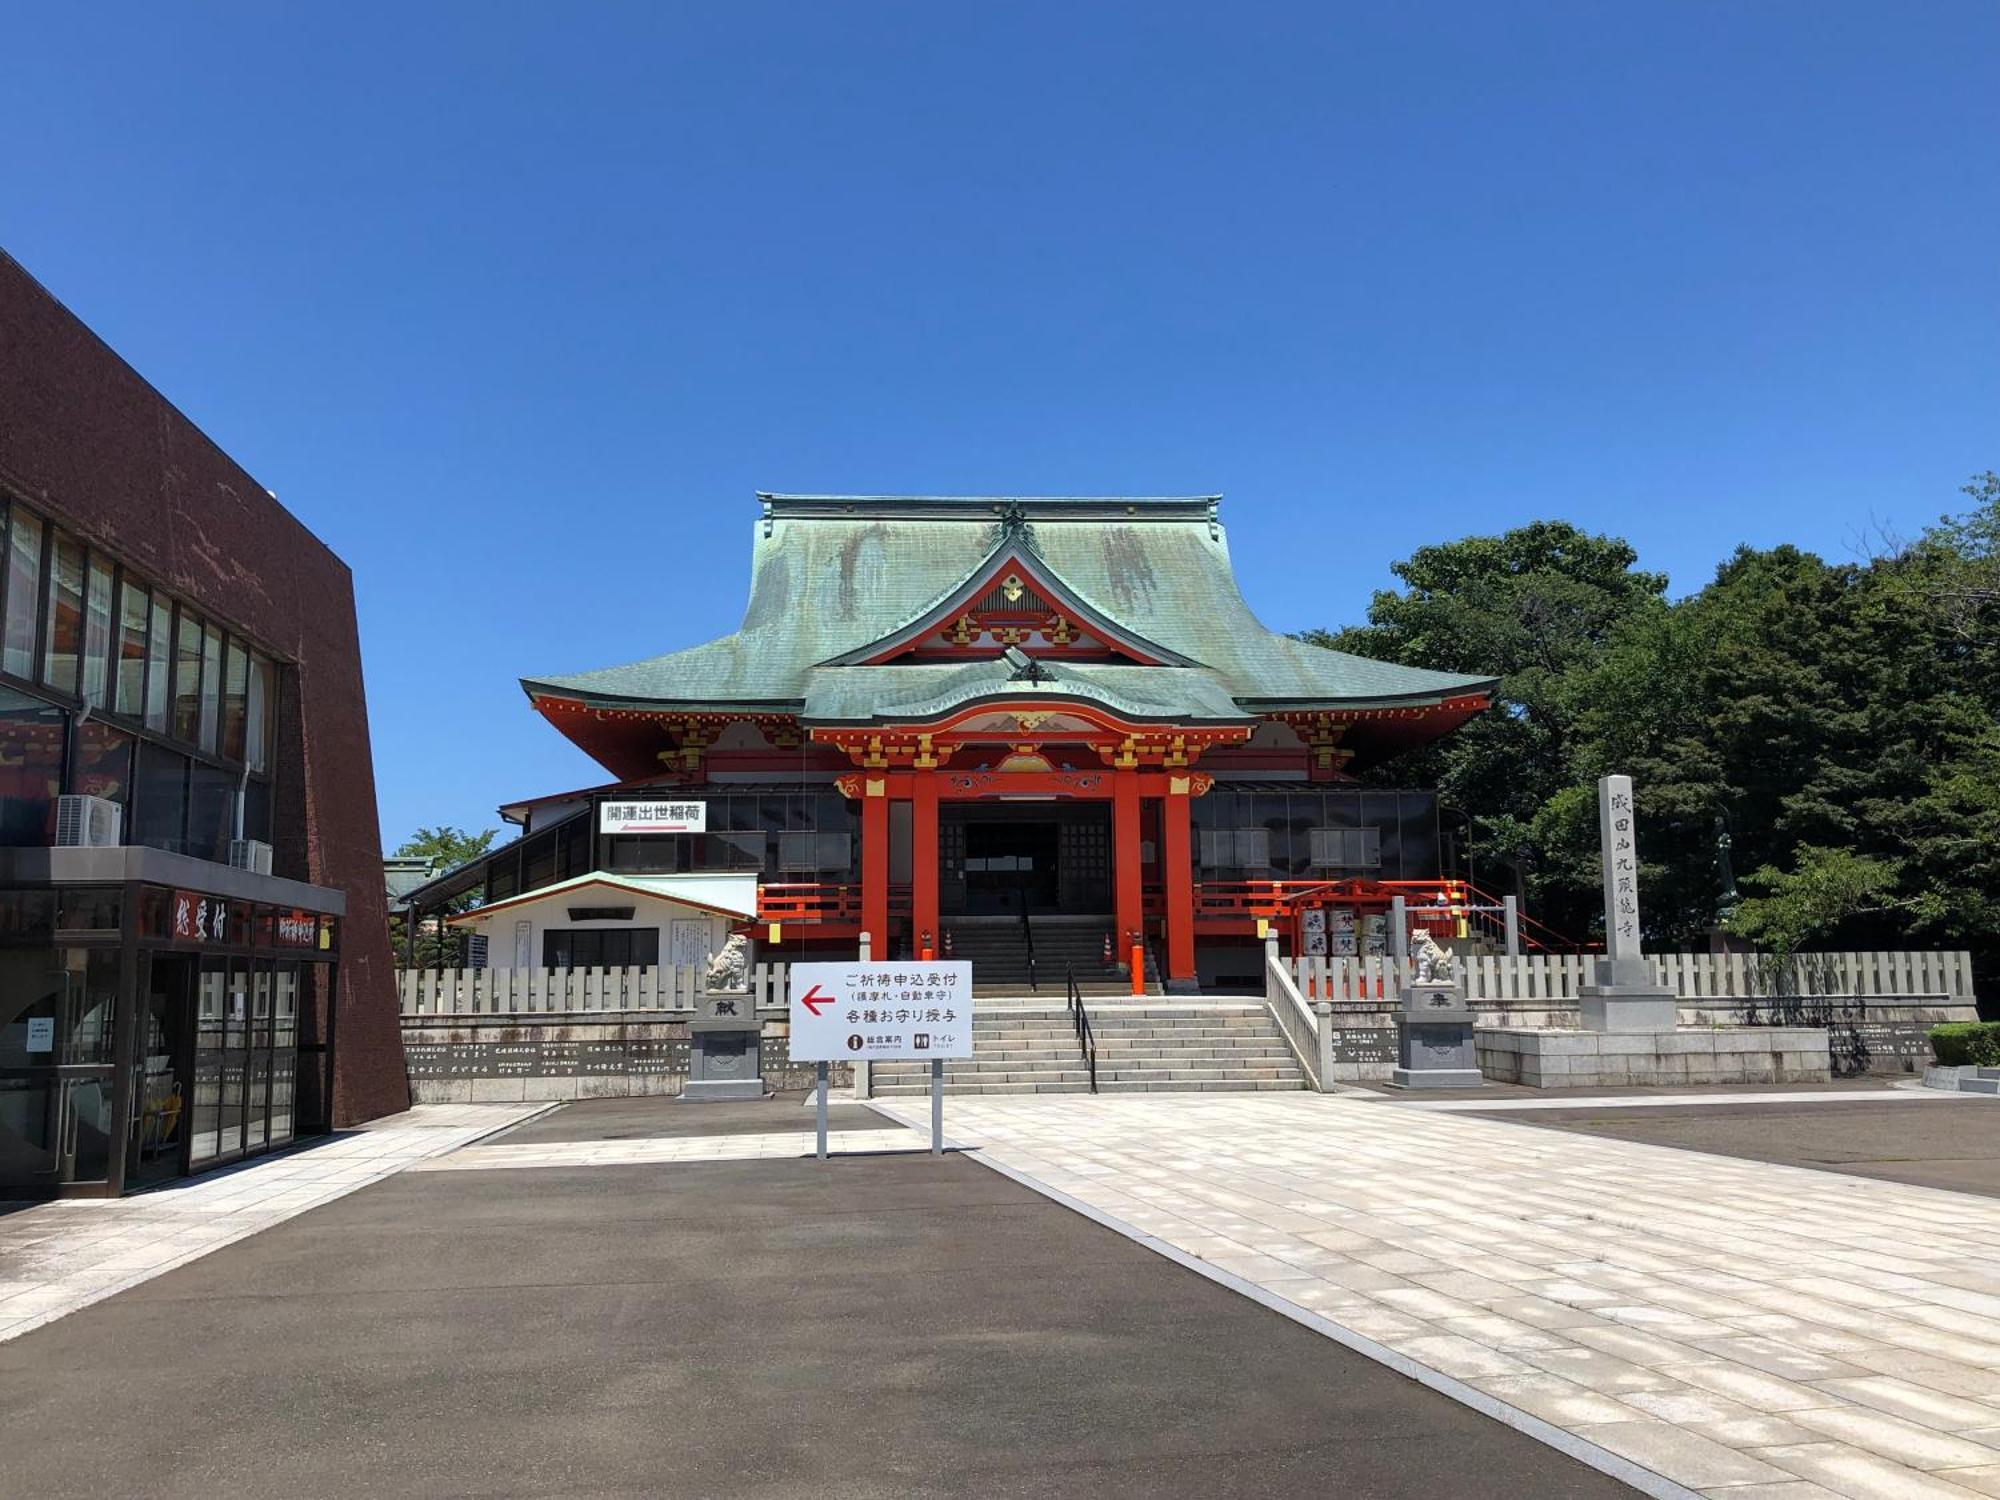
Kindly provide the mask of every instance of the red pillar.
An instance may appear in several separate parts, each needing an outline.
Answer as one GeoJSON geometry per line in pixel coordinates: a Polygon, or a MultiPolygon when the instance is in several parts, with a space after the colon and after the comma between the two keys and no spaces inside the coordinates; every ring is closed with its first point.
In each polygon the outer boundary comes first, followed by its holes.
{"type": "Polygon", "coordinates": [[[938,787],[934,770],[920,769],[913,775],[911,834],[912,925],[912,955],[920,957],[927,940],[935,958],[943,945],[939,928],[939,897],[940,859],[938,830],[939,812],[938,787]]]}
{"type": "Polygon", "coordinates": [[[1167,979],[1191,981],[1196,978],[1193,924],[1193,877],[1190,798],[1186,778],[1169,776],[1167,796],[1163,798],[1162,831],[1162,874],[1167,920],[1167,979]]]}
{"type": "Polygon", "coordinates": [[[1135,768],[1120,768],[1113,772],[1113,868],[1115,895],[1115,916],[1114,951],[1118,962],[1127,963],[1134,933],[1141,931],[1143,922],[1139,777],[1135,768]]]}
{"type": "Polygon", "coordinates": [[[862,805],[862,929],[872,936],[871,961],[884,961],[888,958],[889,807],[887,781],[878,775],[864,778],[862,805]]]}

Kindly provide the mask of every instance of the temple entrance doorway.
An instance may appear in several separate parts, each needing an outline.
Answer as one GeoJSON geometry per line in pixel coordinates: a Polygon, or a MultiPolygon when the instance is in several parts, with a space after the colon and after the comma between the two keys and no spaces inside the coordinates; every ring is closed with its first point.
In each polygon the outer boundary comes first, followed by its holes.
{"type": "Polygon", "coordinates": [[[1111,820],[1109,803],[1053,801],[949,804],[940,810],[940,911],[951,915],[1104,914],[1111,910],[1111,820]]]}

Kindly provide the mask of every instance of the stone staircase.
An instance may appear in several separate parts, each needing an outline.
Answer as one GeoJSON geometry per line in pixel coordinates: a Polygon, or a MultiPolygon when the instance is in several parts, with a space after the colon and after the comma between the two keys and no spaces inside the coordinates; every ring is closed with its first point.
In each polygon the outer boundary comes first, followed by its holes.
{"type": "MultiPolygon", "coordinates": [[[[1097,1045],[1099,1093],[1302,1090],[1308,1083],[1280,1032],[1260,1001],[1100,1000],[1087,1007],[1097,1045]]],[[[1090,1084],[1070,1015],[1061,999],[981,1000],[974,1011],[974,1056],[945,1062],[946,1091],[963,1094],[1088,1093],[1090,1084]]],[[[887,1061],[872,1066],[872,1092],[879,1097],[907,1097],[928,1093],[928,1063],[887,1061]]]]}
{"type": "MultiPolygon", "coordinates": [[[[1130,980],[1104,965],[1103,940],[1111,933],[1112,920],[1104,916],[1039,915],[1032,918],[1035,993],[1060,999],[1065,992],[1066,975],[1072,965],[1080,988],[1087,994],[1130,995],[1130,980]]],[[[1029,948],[1018,916],[999,917],[953,917],[943,924],[952,937],[952,958],[972,963],[975,996],[1029,995],[1029,948]]],[[[1150,946],[1146,954],[1147,994],[1162,992],[1150,946]]]]}

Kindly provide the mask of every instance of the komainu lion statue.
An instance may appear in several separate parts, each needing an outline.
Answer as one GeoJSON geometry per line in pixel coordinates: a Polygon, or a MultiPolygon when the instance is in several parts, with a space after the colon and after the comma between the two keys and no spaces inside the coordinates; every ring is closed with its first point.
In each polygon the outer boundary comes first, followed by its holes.
{"type": "Polygon", "coordinates": [[[1440,945],[1427,927],[1412,928],[1410,952],[1416,966],[1416,978],[1419,983],[1451,979],[1453,958],[1451,950],[1440,945]]]}
{"type": "Polygon", "coordinates": [[[749,941],[746,934],[736,933],[729,937],[721,950],[712,957],[707,967],[705,979],[707,989],[712,992],[729,992],[745,990],[748,985],[749,941]]]}

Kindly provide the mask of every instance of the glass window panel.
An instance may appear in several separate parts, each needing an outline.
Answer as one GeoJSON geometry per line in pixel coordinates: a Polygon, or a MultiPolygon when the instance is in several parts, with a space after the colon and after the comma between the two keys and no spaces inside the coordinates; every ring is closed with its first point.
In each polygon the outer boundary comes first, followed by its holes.
{"type": "Polygon", "coordinates": [[[190,742],[196,739],[199,721],[200,653],[201,626],[198,619],[183,610],[178,613],[176,630],[172,698],[171,732],[176,738],[190,742]]]}
{"type": "Polygon", "coordinates": [[[246,1150],[262,1150],[269,1140],[268,1122],[271,1105],[270,1096],[272,1080],[272,1054],[268,1047],[258,1046],[251,1049],[248,1060],[248,1094],[246,1106],[246,1150]]]}
{"type": "Polygon", "coordinates": [[[116,931],[120,928],[123,904],[121,890],[117,887],[65,887],[59,893],[57,929],[60,933],[116,931]]]}
{"type": "Polygon", "coordinates": [[[1400,866],[1400,812],[1398,794],[1393,790],[1361,792],[1361,826],[1376,831],[1380,840],[1376,857],[1385,878],[1423,878],[1423,872],[1413,877],[1406,876],[1400,866]]]}
{"type": "Polygon", "coordinates": [[[1245,878],[1267,878],[1270,866],[1270,831],[1264,828],[1245,828],[1236,831],[1236,865],[1245,878]]]}
{"type": "Polygon", "coordinates": [[[226,756],[239,760],[244,759],[246,742],[248,683],[248,657],[241,643],[232,639],[227,645],[223,683],[224,692],[222,716],[221,749],[226,756]]]}
{"type": "Polygon", "coordinates": [[[77,688],[77,672],[83,644],[83,619],[85,564],[83,547],[70,537],[57,532],[54,542],[46,590],[47,631],[44,651],[42,680],[63,693],[74,694],[77,688]]]}
{"type": "Polygon", "coordinates": [[[723,870],[756,870],[763,866],[766,839],[762,832],[732,831],[705,835],[701,840],[705,846],[703,863],[696,868],[723,870]]]}
{"type": "Polygon", "coordinates": [[[0,650],[0,664],[6,672],[23,679],[33,679],[43,532],[41,520],[17,507],[12,507],[7,556],[4,639],[4,650],[0,650]]]}
{"type": "Polygon", "coordinates": [[[831,876],[842,877],[851,874],[854,868],[853,842],[852,835],[845,831],[821,831],[816,834],[819,872],[831,876]]]}
{"type": "Polygon", "coordinates": [[[1231,830],[1205,828],[1196,830],[1195,842],[1198,864],[1202,870],[1210,872],[1220,871],[1229,867],[1234,852],[1231,830]]]}
{"type": "Polygon", "coordinates": [[[523,848],[525,889],[535,889],[553,882],[555,878],[556,844],[554,838],[545,834],[528,841],[523,848]]]}
{"type": "Polygon", "coordinates": [[[112,707],[118,714],[137,719],[143,714],[150,596],[146,588],[128,579],[123,582],[120,600],[116,669],[112,707]]]}
{"type": "Polygon", "coordinates": [[[59,1061],[66,1065],[108,1064],[114,1060],[116,1011],[119,988],[120,957],[115,948],[102,947],[66,949],[68,981],[65,991],[65,1015],[59,1026],[59,1061]]]}
{"type": "Polygon", "coordinates": [[[46,846],[53,836],[55,799],[60,794],[68,716],[63,710],[28,695],[0,688],[0,846],[17,847],[46,846]]]}
{"type": "Polygon", "coordinates": [[[544,932],[543,962],[546,968],[596,969],[658,965],[660,930],[655,928],[551,929],[544,932]]]}
{"type": "Polygon", "coordinates": [[[144,720],[149,728],[165,732],[169,724],[168,712],[170,699],[170,657],[172,646],[172,610],[167,600],[155,596],[151,605],[147,650],[144,720]]]}
{"type": "Polygon", "coordinates": [[[811,874],[820,870],[818,847],[819,835],[810,831],[794,832],[787,831],[778,836],[780,873],[811,874]]]}
{"type": "Polygon", "coordinates": [[[222,646],[221,632],[213,625],[204,625],[201,636],[202,676],[200,703],[200,746],[211,752],[217,748],[222,690],[221,660],[222,646]]]}
{"type": "Polygon", "coordinates": [[[271,791],[269,782],[253,776],[243,785],[244,807],[242,837],[271,843],[271,791]]]}
{"type": "Polygon", "coordinates": [[[107,675],[111,645],[114,577],[109,564],[93,555],[89,563],[83,651],[81,696],[93,706],[107,706],[107,675]]]}
{"type": "MultiPolygon", "coordinates": [[[[1399,794],[1400,826],[1397,830],[1394,853],[1397,864],[1405,873],[1404,878],[1427,879],[1445,874],[1441,865],[1437,799],[1435,794],[1427,791],[1404,791],[1399,794]]],[[[1383,857],[1385,865],[1389,860],[1386,853],[1383,857]]]]}
{"type": "Polygon", "coordinates": [[[197,1165],[216,1157],[224,1148],[220,1145],[225,999],[227,980],[226,959],[203,959],[197,987],[195,1060],[190,1141],[192,1162],[197,1165]]]}
{"type": "Polygon", "coordinates": [[[143,743],[139,748],[139,768],[136,780],[136,805],[128,821],[127,842],[181,853],[186,849],[187,780],[189,758],[151,743],[143,743]]]}
{"type": "Polygon", "coordinates": [[[189,813],[186,852],[194,857],[219,862],[226,860],[233,831],[233,805],[236,777],[226,770],[197,762],[190,766],[188,802],[189,813]]]}
{"type": "Polygon", "coordinates": [[[247,691],[245,757],[253,770],[267,770],[270,750],[270,720],[275,701],[273,664],[266,658],[253,654],[250,659],[247,691]]]}
{"type": "Polygon", "coordinates": [[[130,801],[135,737],[101,720],[89,719],[78,731],[77,762],[71,784],[77,792],[103,797],[123,805],[130,801]]]}

